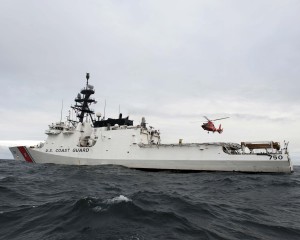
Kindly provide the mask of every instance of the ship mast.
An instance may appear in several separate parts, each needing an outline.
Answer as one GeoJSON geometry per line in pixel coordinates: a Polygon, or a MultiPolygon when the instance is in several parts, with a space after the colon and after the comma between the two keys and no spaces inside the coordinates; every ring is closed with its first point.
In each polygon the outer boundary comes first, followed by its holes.
{"type": "Polygon", "coordinates": [[[76,104],[74,106],[70,106],[77,112],[77,117],[82,124],[84,117],[89,115],[91,119],[91,120],[94,124],[93,116],[94,112],[94,110],[90,109],[90,107],[91,103],[95,103],[95,99],[92,99],[91,96],[92,95],[95,93],[94,88],[93,86],[88,84],[89,77],[90,77],[89,73],[86,73],[86,84],[85,88],[82,89],[75,99],[76,104]]]}

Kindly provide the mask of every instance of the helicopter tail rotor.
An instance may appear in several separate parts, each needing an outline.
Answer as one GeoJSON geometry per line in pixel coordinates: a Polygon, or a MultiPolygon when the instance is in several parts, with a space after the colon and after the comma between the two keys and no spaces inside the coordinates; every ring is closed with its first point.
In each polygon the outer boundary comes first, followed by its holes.
{"type": "Polygon", "coordinates": [[[221,124],[220,124],[218,129],[217,130],[217,131],[220,135],[223,131],[222,127],[221,129],[221,124]]]}

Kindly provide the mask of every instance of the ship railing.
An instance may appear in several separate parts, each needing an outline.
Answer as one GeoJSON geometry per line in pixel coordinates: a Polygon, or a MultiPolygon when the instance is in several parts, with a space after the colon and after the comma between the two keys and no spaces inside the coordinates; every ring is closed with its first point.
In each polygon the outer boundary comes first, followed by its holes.
{"type": "MultiPolygon", "coordinates": [[[[202,147],[211,145],[212,146],[223,146],[223,143],[175,143],[173,144],[159,144],[158,145],[158,146],[163,147],[178,147],[176,146],[185,147],[202,147]]],[[[151,144],[139,143],[138,145],[141,147],[152,147],[156,145],[158,144],[156,144],[151,144]]]]}

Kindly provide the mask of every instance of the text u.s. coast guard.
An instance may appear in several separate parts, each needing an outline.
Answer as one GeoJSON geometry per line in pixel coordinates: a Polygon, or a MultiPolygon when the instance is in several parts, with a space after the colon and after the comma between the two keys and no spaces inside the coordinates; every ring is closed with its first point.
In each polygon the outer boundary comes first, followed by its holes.
{"type": "MultiPolygon", "coordinates": [[[[45,152],[69,152],[72,150],[69,148],[59,148],[55,149],[45,149],[45,152]]],[[[74,148],[73,147],[72,152],[89,152],[90,149],[88,148],[74,148]]]]}

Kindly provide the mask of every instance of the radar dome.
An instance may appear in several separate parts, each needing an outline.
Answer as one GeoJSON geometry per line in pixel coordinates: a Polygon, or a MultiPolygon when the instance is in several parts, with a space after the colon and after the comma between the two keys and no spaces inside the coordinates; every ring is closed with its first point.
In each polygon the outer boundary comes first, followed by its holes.
{"type": "Polygon", "coordinates": [[[97,117],[101,117],[101,113],[99,112],[97,112],[96,115],[97,117]]]}

